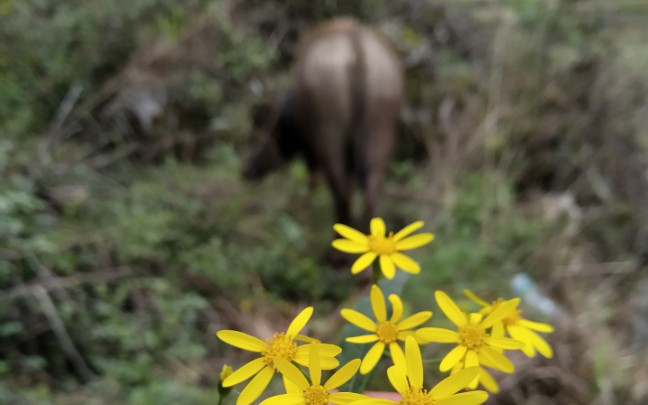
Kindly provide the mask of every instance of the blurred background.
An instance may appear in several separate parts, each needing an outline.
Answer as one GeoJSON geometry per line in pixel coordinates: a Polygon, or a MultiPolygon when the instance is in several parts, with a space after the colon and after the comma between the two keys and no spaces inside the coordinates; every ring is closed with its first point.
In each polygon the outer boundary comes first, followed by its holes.
{"type": "Polygon", "coordinates": [[[289,70],[299,35],[319,21],[346,14],[377,26],[392,39],[405,63],[406,94],[396,155],[390,167],[381,212],[392,230],[422,218],[438,239],[414,253],[424,273],[403,288],[409,311],[432,309],[442,319],[430,292],[442,288],[458,300],[466,287],[487,298],[520,294],[533,298],[533,288],[512,291],[511,280],[531,280],[546,300],[526,300],[525,315],[558,326],[549,339],[557,354],[550,360],[516,358],[517,373],[501,378],[502,393],[490,399],[490,404],[648,404],[648,98],[648,2],[644,0],[263,0],[0,0],[0,404],[216,404],[218,373],[224,361],[238,367],[248,358],[217,341],[215,331],[229,327],[262,336],[285,324],[306,304],[317,307],[310,334],[335,342],[339,307],[351,305],[364,290],[346,272],[331,268],[324,259],[332,238],[333,210],[325,184],[309,193],[306,167],[299,161],[256,185],[240,181],[240,168],[251,130],[249,114],[255,104],[272,99],[289,86],[289,70]]]}

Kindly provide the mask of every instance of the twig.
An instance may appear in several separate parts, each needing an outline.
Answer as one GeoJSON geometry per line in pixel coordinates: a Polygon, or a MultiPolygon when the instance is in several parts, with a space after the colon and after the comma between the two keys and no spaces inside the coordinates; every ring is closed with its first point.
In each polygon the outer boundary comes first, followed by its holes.
{"type": "Polygon", "coordinates": [[[50,129],[48,130],[48,134],[45,138],[45,145],[49,146],[55,141],[55,137],[52,135],[58,134],[63,123],[72,111],[78,100],[83,90],[83,86],[79,83],[74,83],[69,89],[59,107],[50,125],[50,129]]]}
{"type": "Polygon", "coordinates": [[[98,271],[92,273],[63,278],[51,278],[47,280],[28,285],[20,285],[9,290],[0,292],[0,302],[10,301],[15,299],[34,295],[37,290],[41,289],[47,292],[51,290],[69,288],[88,283],[107,282],[112,281],[132,275],[133,273],[129,267],[118,268],[111,268],[98,271]]]}
{"type": "Polygon", "coordinates": [[[50,327],[56,336],[60,344],[62,349],[80,376],[86,381],[92,380],[95,376],[78,350],[66,330],[64,323],[60,317],[51,298],[45,289],[41,285],[34,287],[33,294],[38,300],[48,320],[50,327]]]}

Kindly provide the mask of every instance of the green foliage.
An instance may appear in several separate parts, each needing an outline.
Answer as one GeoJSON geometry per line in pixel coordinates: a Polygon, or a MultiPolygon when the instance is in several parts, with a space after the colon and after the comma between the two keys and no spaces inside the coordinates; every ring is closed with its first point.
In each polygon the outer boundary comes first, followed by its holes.
{"type": "Polygon", "coordinates": [[[523,266],[524,270],[532,272],[536,269],[528,268],[529,259],[542,245],[548,234],[549,228],[541,219],[519,213],[515,208],[516,200],[510,185],[486,174],[474,174],[468,176],[461,181],[454,200],[439,212],[433,228],[437,238],[421,259],[421,265],[425,269],[415,284],[407,284],[405,293],[413,303],[429,303],[429,292],[442,288],[450,284],[460,291],[464,288],[479,289],[484,287],[509,296],[507,287],[510,277],[523,266]]]}

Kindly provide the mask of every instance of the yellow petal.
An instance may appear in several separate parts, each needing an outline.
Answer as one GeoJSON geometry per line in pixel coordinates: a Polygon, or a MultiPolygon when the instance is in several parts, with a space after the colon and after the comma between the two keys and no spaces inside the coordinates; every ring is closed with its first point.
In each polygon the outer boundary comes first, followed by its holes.
{"type": "Polygon", "coordinates": [[[407,376],[412,387],[419,388],[423,388],[423,367],[420,349],[414,337],[407,337],[405,345],[405,354],[407,370],[407,376]]]}
{"type": "Polygon", "coordinates": [[[307,343],[319,343],[319,340],[314,338],[309,337],[304,335],[299,334],[295,336],[293,340],[294,340],[307,343]]]}
{"type": "Polygon", "coordinates": [[[357,259],[354,263],[351,268],[351,274],[357,274],[361,272],[367,268],[377,257],[376,253],[370,251],[365,253],[357,259]]]}
{"type": "Polygon", "coordinates": [[[449,370],[462,360],[467,351],[466,347],[459,345],[450,351],[443,359],[440,364],[439,370],[442,372],[445,372],[449,370]]]}
{"type": "Polygon", "coordinates": [[[372,342],[378,341],[379,337],[375,334],[367,334],[369,335],[364,335],[352,337],[349,337],[345,339],[347,342],[359,344],[374,343],[372,342]]]}
{"type": "Polygon", "coordinates": [[[274,374],[274,369],[268,366],[261,370],[247,385],[240,394],[237,400],[237,405],[248,405],[254,402],[261,394],[269,384],[274,374]]]}
{"type": "Polygon", "coordinates": [[[477,304],[483,307],[490,307],[490,304],[476,296],[472,291],[465,289],[463,291],[466,296],[471,300],[477,304]]]}
{"type": "Polygon", "coordinates": [[[449,296],[442,291],[439,290],[435,292],[435,297],[438,304],[441,309],[451,322],[460,327],[467,324],[467,320],[466,316],[449,296]]]}
{"type": "Polygon", "coordinates": [[[516,327],[512,324],[508,329],[512,336],[515,334],[519,336],[519,338],[515,338],[522,341],[536,349],[540,354],[547,358],[553,358],[553,351],[549,344],[539,335],[532,331],[521,327],[516,327]]]}
{"type": "MultiPolygon", "coordinates": [[[[336,368],[339,364],[339,361],[334,357],[341,353],[341,348],[335,345],[318,343],[319,349],[321,368],[324,370],[328,370],[336,368]]],[[[301,345],[297,347],[297,352],[294,359],[295,362],[303,366],[308,367],[310,358],[310,345],[301,345]]]]}
{"type": "Polygon", "coordinates": [[[247,334],[238,331],[230,330],[222,330],[217,333],[218,338],[224,342],[241,349],[253,352],[257,352],[259,353],[266,349],[267,345],[261,340],[257,338],[247,334]]]}
{"type": "Polygon", "coordinates": [[[248,379],[254,375],[262,369],[265,365],[264,358],[259,358],[249,362],[234,372],[225,379],[222,383],[223,387],[230,387],[248,379]]]}
{"type": "Polygon", "coordinates": [[[369,248],[368,245],[345,239],[337,239],[332,242],[332,246],[336,249],[346,253],[362,253],[367,252],[369,248]]]}
{"type": "Polygon", "coordinates": [[[394,262],[397,267],[406,272],[412,274],[419,274],[421,270],[419,264],[407,256],[403,254],[397,252],[390,255],[391,260],[394,262]]]}
{"type": "Polygon", "coordinates": [[[295,338],[304,327],[313,314],[313,307],[306,307],[296,316],[289,326],[286,332],[286,336],[292,339],[295,338]]]}
{"type": "Polygon", "coordinates": [[[385,302],[384,295],[381,289],[375,284],[371,288],[370,296],[371,302],[371,306],[376,319],[379,322],[386,322],[386,307],[385,302]]]}
{"type": "Polygon", "coordinates": [[[342,224],[335,224],[333,227],[336,232],[345,238],[352,241],[356,242],[360,244],[368,244],[368,237],[364,234],[346,225],[342,224]]]}
{"type": "Polygon", "coordinates": [[[323,386],[327,391],[333,390],[339,387],[344,384],[352,378],[357,372],[361,364],[361,359],[355,359],[350,361],[334,373],[326,382],[323,386]]]}
{"type": "Polygon", "coordinates": [[[503,322],[502,323],[501,321],[494,324],[491,330],[491,336],[495,338],[501,338],[505,337],[504,327],[503,322]]]}
{"type": "Polygon", "coordinates": [[[402,395],[403,395],[409,392],[409,385],[406,374],[404,373],[402,368],[398,366],[390,366],[387,371],[388,378],[391,384],[396,391],[402,395]]]}
{"type": "Polygon", "coordinates": [[[480,368],[479,375],[479,381],[482,385],[485,388],[489,391],[493,393],[499,393],[499,387],[497,383],[490,373],[483,368],[480,368]]]}
{"type": "Polygon", "coordinates": [[[357,311],[350,309],[341,309],[341,316],[349,322],[360,328],[364,329],[371,332],[376,332],[377,328],[377,324],[372,320],[365,315],[357,311]]]}
{"type": "Polygon", "coordinates": [[[385,348],[385,344],[381,342],[376,342],[372,347],[367,353],[362,361],[360,369],[360,374],[366,374],[370,372],[375,366],[382,356],[385,348]]]}
{"type": "Polygon", "coordinates": [[[481,366],[485,366],[494,369],[498,369],[498,364],[492,361],[490,358],[483,355],[483,351],[480,351],[480,353],[478,353],[479,365],[481,366]]]}
{"type": "Polygon", "coordinates": [[[479,361],[477,353],[473,350],[468,350],[465,357],[464,362],[464,367],[467,368],[474,367],[478,367],[479,365],[479,361]]]}
{"type": "Polygon", "coordinates": [[[554,327],[548,324],[540,323],[524,319],[519,320],[519,325],[528,329],[530,329],[539,332],[546,333],[550,333],[554,331],[554,327]]]}
{"type": "Polygon", "coordinates": [[[525,336],[523,332],[527,329],[514,325],[510,325],[507,329],[508,333],[510,334],[512,338],[525,343],[524,347],[520,349],[526,356],[532,358],[536,356],[536,351],[534,347],[527,341],[525,341],[525,336]]]}
{"type": "Polygon", "coordinates": [[[518,297],[513,299],[509,300],[502,303],[493,309],[487,317],[481,322],[481,327],[488,328],[506,317],[511,314],[512,311],[516,309],[520,301],[518,297]]]}
{"type": "Polygon", "coordinates": [[[327,357],[334,357],[338,355],[342,352],[342,348],[337,345],[333,344],[328,344],[320,343],[318,349],[322,360],[327,357]]]}
{"type": "Polygon", "coordinates": [[[337,359],[333,358],[332,358],[325,357],[321,358],[321,364],[322,370],[332,370],[338,367],[339,366],[339,362],[337,359]]]}
{"type": "Polygon", "coordinates": [[[370,227],[371,235],[376,236],[384,237],[386,232],[386,229],[385,224],[382,218],[377,217],[372,219],[370,223],[370,227]]]}
{"type": "Polygon", "coordinates": [[[520,349],[524,347],[524,343],[515,339],[505,338],[488,337],[486,340],[486,343],[491,346],[498,348],[510,350],[515,350],[520,349]]]}
{"type": "Polygon", "coordinates": [[[321,370],[322,372],[320,361],[320,357],[318,349],[319,344],[311,344],[309,355],[310,353],[309,362],[309,371],[312,383],[312,385],[317,386],[321,385],[321,370]]]}
{"type": "Polygon", "coordinates": [[[487,346],[482,346],[480,350],[480,355],[486,357],[491,362],[497,366],[497,369],[506,373],[512,373],[514,370],[514,366],[508,358],[504,355],[498,352],[487,346]]]}
{"type": "Polygon", "coordinates": [[[404,353],[399,344],[395,342],[389,344],[390,353],[391,355],[393,364],[401,367],[406,370],[406,358],[404,353]]]}
{"type": "Polygon", "coordinates": [[[467,392],[456,394],[452,396],[447,398],[441,399],[435,402],[435,405],[478,405],[484,403],[488,398],[488,394],[484,391],[473,391],[471,392],[467,392]]]}
{"type": "Polygon", "coordinates": [[[442,380],[430,390],[430,393],[436,400],[450,396],[467,387],[474,379],[478,377],[479,371],[478,367],[473,367],[458,372],[442,380]]]}
{"type": "Polygon", "coordinates": [[[390,294],[388,298],[392,305],[392,312],[391,316],[390,321],[395,323],[399,321],[402,316],[403,312],[403,305],[402,301],[398,296],[394,294],[390,294]]]}
{"type": "Polygon", "coordinates": [[[294,383],[284,375],[282,375],[283,384],[287,394],[299,394],[303,396],[302,393],[303,391],[294,383]]]}
{"type": "Polygon", "coordinates": [[[412,315],[405,319],[401,322],[397,324],[397,329],[400,331],[409,329],[414,328],[428,321],[432,316],[432,311],[423,311],[412,315]]]}
{"type": "Polygon", "coordinates": [[[275,366],[280,373],[286,377],[293,383],[302,390],[307,390],[310,386],[309,382],[300,370],[294,365],[289,361],[283,358],[276,357],[272,359],[275,366]]]}
{"type": "Polygon", "coordinates": [[[459,336],[457,332],[450,330],[441,328],[431,327],[425,327],[427,328],[422,328],[416,331],[416,335],[420,342],[425,343],[429,343],[433,342],[440,343],[457,343],[459,340],[459,336]]]}
{"type": "Polygon", "coordinates": [[[396,243],[396,250],[401,251],[409,250],[417,248],[425,245],[429,243],[434,239],[434,235],[430,233],[423,233],[412,236],[408,237],[396,243]]]}
{"type": "Polygon", "coordinates": [[[407,331],[398,331],[397,336],[397,340],[399,340],[403,342],[405,342],[408,336],[411,336],[417,339],[417,344],[419,341],[416,337],[416,335],[414,331],[410,330],[405,330],[407,331]]]}
{"type": "Polygon", "coordinates": [[[296,405],[304,403],[304,398],[302,394],[291,393],[293,394],[285,394],[273,396],[266,399],[259,404],[261,405],[296,405]]]}
{"type": "Polygon", "coordinates": [[[395,234],[392,239],[395,241],[398,241],[409,235],[422,227],[423,227],[424,223],[423,221],[417,221],[407,226],[395,234]]]}
{"type": "Polygon", "coordinates": [[[335,405],[344,405],[352,403],[356,403],[354,402],[368,398],[361,394],[350,392],[337,392],[329,395],[329,401],[335,405]]]}
{"type": "Polygon", "coordinates": [[[395,266],[389,255],[388,255],[383,254],[379,256],[380,267],[383,274],[386,278],[392,280],[395,274],[395,266]]]}

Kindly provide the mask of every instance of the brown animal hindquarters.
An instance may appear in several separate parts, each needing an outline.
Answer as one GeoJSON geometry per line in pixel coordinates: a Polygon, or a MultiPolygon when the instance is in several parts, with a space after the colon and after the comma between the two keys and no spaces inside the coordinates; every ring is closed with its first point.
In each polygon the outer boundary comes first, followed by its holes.
{"type": "MultiPolygon", "coordinates": [[[[349,19],[337,19],[316,28],[302,41],[299,54],[294,70],[294,83],[289,95],[280,107],[278,116],[269,130],[269,143],[275,142],[274,151],[292,151],[295,147],[306,160],[310,170],[319,170],[325,175],[332,193],[338,223],[351,223],[351,201],[354,183],[358,183],[365,191],[365,205],[364,222],[366,227],[370,218],[375,215],[383,184],[385,172],[392,152],[401,102],[402,84],[400,61],[386,38],[376,31],[349,19]],[[293,108],[286,108],[291,102],[293,108]],[[287,120],[294,125],[286,125],[287,120]]],[[[267,155],[261,146],[248,162],[246,172],[260,166],[267,155]]]]}

